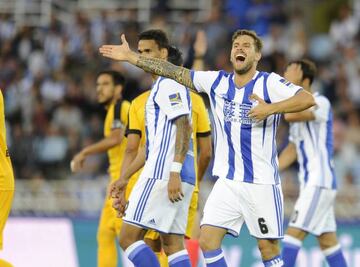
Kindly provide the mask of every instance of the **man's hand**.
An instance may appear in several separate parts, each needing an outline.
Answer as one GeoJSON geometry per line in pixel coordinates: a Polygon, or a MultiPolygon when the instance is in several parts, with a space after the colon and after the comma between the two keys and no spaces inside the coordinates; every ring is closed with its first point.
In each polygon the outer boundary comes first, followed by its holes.
{"type": "Polygon", "coordinates": [[[84,153],[80,152],[81,153],[76,154],[72,160],[70,164],[71,171],[73,172],[77,172],[84,167],[83,166],[83,165],[85,161],[86,157],[84,153]]]}
{"type": "Polygon", "coordinates": [[[198,30],[196,34],[196,38],[193,46],[195,54],[195,58],[200,58],[204,56],[207,50],[207,39],[205,31],[201,30],[198,30]]]}
{"type": "Polygon", "coordinates": [[[119,179],[115,181],[109,186],[108,193],[108,198],[112,197],[113,199],[113,208],[116,209],[118,218],[119,217],[121,217],[125,215],[125,211],[126,209],[127,203],[125,195],[128,182],[123,179],[119,178],[119,179]]]}
{"type": "Polygon", "coordinates": [[[168,193],[169,199],[172,203],[176,202],[181,201],[184,196],[184,195],[182,191],[182,187],[180,175],[178,172],[170,172],[170,177],[168,183],[168,193]]]}
{"type": "Polygon", "coordinates": [[[300,64],[292,63],[294,64],[291,64],[287,67],[285,72],[284,74],[284,78],[290,82],[297,85],[301,85],[301,84],[303,77],[303,72],[300,64]]]}
{"type": "Polygon", "coordinates": [[[99,48],[99,52],[103,55],[102,56],[116,60],[123,61],[128,61],[129,57],[132,52],[126,39],[124,34],[121,35],[121,40],[122,44],[120,45],[103,45],[99,48]]]}
{"type": "Polygon", "coordinates": [[[258,122],[263,120],[269,116],[273,114],[273,112],[271,104],[267,104],[265,101],[255,94],[253,94],[250,96],[250,100],[256,101],[259,103],[249,111],[248,116],[252,119],[256,120],[258,122]]]}

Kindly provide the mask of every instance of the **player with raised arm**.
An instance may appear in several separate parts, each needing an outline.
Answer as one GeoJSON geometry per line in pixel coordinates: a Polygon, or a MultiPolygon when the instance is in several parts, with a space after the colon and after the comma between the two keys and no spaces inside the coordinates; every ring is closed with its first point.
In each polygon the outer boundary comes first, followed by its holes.
{"type": "MultiPolygon", "coordinates": [[[[0,150],[1,148],[0,155],[0,203],[1,207],[0,212],[0,251],[3,247],[3,234],[4,228],[10,212],[14,194],[15,187],[13,171],[9,153],[7,148],[6,137],[5,119],[4,110],[4,104],[3,95],[0,89],[0,150]]],[[[11,267],[12,265],[8,262],[0,258],[0,267],[11,267]]]]}
{"type": "Polygon", "coordinates": [[[289,81],[304,88],[308,92],[313,94],[317,106],[301,112],[285,114],[285,118],[290,124],[289,144],[287,146],[279,156],[279,169],[283,170],[291,165],[297,159],[299,166],[299,171],[298,176],[300,183],[300,194],[294,208],[294,212],[290,221],[284,240],[282,253],[285,267],[294,267],[299,249],[301,248],[302,242],[309,233],[314,235],[318,238],[319,245],[330,267],[347,267],[346,263],[340,246],[336,237],[336,224],[334,212],[334,205],[336,194],[336,179],[333,167],[333,147],[332,114],[331,106],[329,100],[324,96],[312,92],[311,85],[316,73],[316,68],[314,63],[308,60],[299,60],[289,64],[285,72],[284,77],[289,81]]]}
{"type": "Polygon", "coordinates": [[[186,86],[205,93],[209,96],[215,123],[215,157],[213,171],[213,175],[219,177],[205,205],[203,219],[201,223],[200,245],[203,251],[207,266],[227,266],[221,248],[221,244],[225,234],[239,235],[242,224],[245,222],[251,234],[257,239],[264,266],[282,266],[283,262],[280,254],[279,239],[283,238],[282,226],[283,222],[283,206],[275,139],[277,126],[280,120],[281,113],[302,111],[314,105],[314,98],[300,87],[287,82],[284,78],[274,73],[259,72],[256,68],[261,56],[262,42],[254,31],[238,30],[233,35],[230,57],[234,70],[231,74],[223,71],[192,71],[159,59],[144,57],[130,50],[124,35],[122,35],[122,45],[105,45],[100,48],[100,52],[103,56],[118,60],[129,62],[149,72],[173,79],[186,86]]]}
{"type": "MultiPolygon", "coordinates": [[[[90,155],[107,152],[109,163],[109,167],[108,172],[110,176],[110,182],[118,178],[122,162],[122,158],[126,147],[126,139],[123,138],[127,121],[130,103],[122,98],[122,94],[125,83],[125,78],[118,72],[110,70],[100,72],[97,77],[96,86],[97,98],[98,102],[104,105],[107,110],[104,126],[104,138],[97,142],[84,148],[75,156],[71,162],[72,171],[77,172],[82,168],[86,158],[90,155]]],[[[98,248],[97,259],[99,267],[117,267],[117,254],[116,241],[122,225],[122,219],[118,218],[112,207],[112,201],[106,198],[101,214],[98,228],[97,237],[98,248]]]]}
{"type": "MultiPolygon", "coordinates": [[[[170,79],[152,75],[154,82],[145,105],[146,139],[146,160],[143,170],[130,195],[126,212],[123,218],[124,223],[119,238],[120,245],[135,266],[160,266],[155,255],[142,239],[149,228],[160,232],[162,247],[168,257],[170,267],[190,266],[188,254],[184,246],[184,236],[186,229],[189,205],[196,180],[194,165],[193,145],[191,138],[191,103],[189,93],[184,86],[170,79]]],[[[169,43],[165,33],[160,30],[150,30],[140,35],[138,46],[138,51],[146,57],[153,56],[167,60],[169,43]],[[149,38],[145,38],[147,34],[149,38]]],[[[140,164],[135,171],[143,164],[144,160],[139,152],[140,158],[140,164]]],[[[124,171],[130,173],[133,163],[124,171]]],[[[124,186],[126,181],[121,180],[124,186]]]]}
{"type": "MultiPolygon", "coordinates": [[[[211,134],[210,123],[205,105],[201,97],[195,93],[190,92],[190,96],[192,104],[192,121],[195,167],[197,178],[189,209],[188,221],[185,235],[187,247],[192,266],[197,266],[198,256],[198,243],[197,239],[193,239],[192,234],[196,218],[198,199],[198,184],[205,172],[212,155],[211,134]]],[[[122,174],[120,178],[112,184],[112,188],[117,189],[116,184],[128,180],[133,173],[128,171],[132,169],[130,162],[141,161],[145,164],[145,158],[140,156],[135,161],[140,145],[142,148],[145,144],[145,105],[151,91],[146,91],[134,99],[131,103],[129,114],[128,126],[126,131],[126,135],[128,140],[126,152],[124,156],[124,164],[122,168],[122,174]],[[127,176],[124,176],[126,170],[127,176]]],[[[150,246],[157,256],[161,266],[166,266],[167,263],[160,252],[161,246],[159,235],[156,231],[148,231],[145,236],[144,241],[150,246]]],[[[160,49],[157,38],[156,31],[151,30],[140,34],[139,39],[141,46],[150,52],[159,51],[160,49]],[[156,42],[150,42],[151,39],[156,42]]],[[[168,46],[168,61],[176,65],[182,65],[183,61],[181,53],[176,47],[168,46]]],[[[194,47],[196,55],[202,55],[207,51],[204,48],[203,32],[198,32],[194,47]]],[[[192,66],[198,68],[202,68],[201,59],[198,57],[192,66]]],[[[126,201],[125,191],[122,191],[122,198],[126,201]]]]}

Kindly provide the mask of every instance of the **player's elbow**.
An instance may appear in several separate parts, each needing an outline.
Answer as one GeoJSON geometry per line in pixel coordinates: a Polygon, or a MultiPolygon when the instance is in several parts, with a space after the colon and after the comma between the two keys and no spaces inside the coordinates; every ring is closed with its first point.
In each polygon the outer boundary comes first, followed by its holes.
{"type": "Polygon", "coordinates": [[[303,92],[302,98],[302,102],[304,106],[304,110],[305,109],[309,108],[315,105],[316,104],[313,95],[307,92],[303,92]]]}

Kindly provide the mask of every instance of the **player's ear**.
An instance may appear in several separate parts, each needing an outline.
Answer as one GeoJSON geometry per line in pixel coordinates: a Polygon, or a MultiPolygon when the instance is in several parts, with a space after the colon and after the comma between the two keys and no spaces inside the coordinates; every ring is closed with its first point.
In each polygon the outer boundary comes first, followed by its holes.
{"type": "Polygon", "coordinates": [[[261,57],[262,57],[261,52],[257,52],[256,51],[255,56],[256,61],[260,61],[261,57]]]}
{"type": "Polygon", "coordinates": [[[123,85],[116,85],[115,88],[115,94],[120,96],[121,94],[122,96],[123,89],[123,85]]]}
{"type": "Polygon", "coordinates": [[[161,58],[162,59],[167,60],[168,56],[168,49],[164,48],[161,48],[160,52],[161,58]]]}

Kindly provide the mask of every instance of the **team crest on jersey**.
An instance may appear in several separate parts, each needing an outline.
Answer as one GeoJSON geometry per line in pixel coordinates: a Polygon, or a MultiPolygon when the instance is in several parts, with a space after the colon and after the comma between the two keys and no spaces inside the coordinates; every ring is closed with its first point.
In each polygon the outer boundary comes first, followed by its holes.
{"type": "Polygon", "coordinates": [[[175,93],[170,95],[169,94],[169,98],[171,105],[171,106],[175,106],[180,105],[182,104],[182,100],[180,94],[181,93],[175,93]]]}
{"type": "Polygon", "coordinates": [[[252,107],[252,105],[246,104],[240,104],[233,101],[225,100],[224,101],[224,120],[227,122],[239,123],[244,124],[250,125],[254,122],[253,121],[248,115],[248,113],[252,107]]]}

